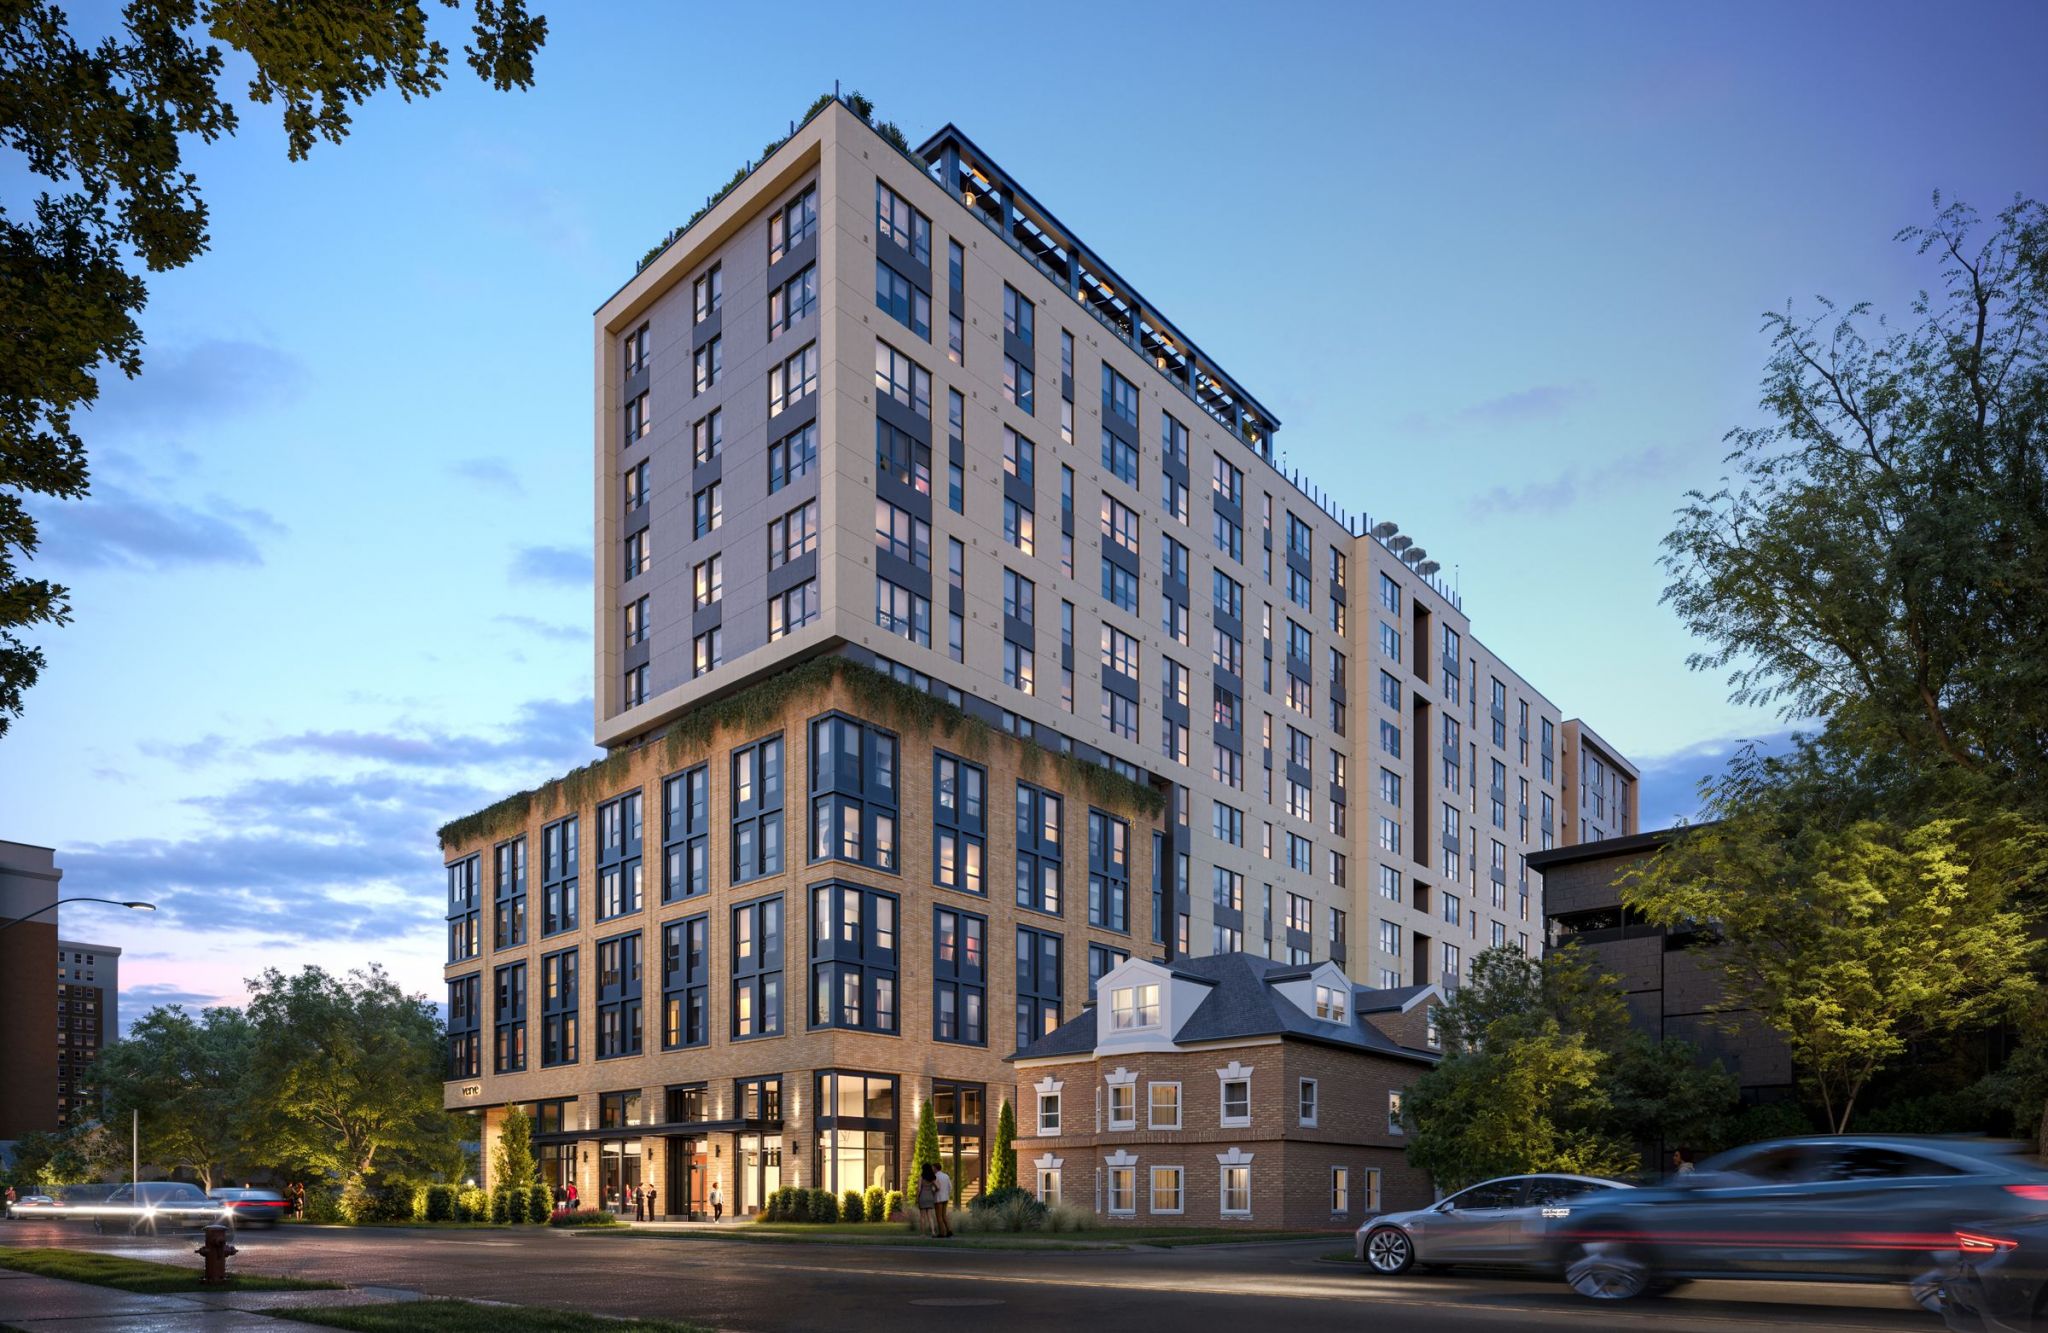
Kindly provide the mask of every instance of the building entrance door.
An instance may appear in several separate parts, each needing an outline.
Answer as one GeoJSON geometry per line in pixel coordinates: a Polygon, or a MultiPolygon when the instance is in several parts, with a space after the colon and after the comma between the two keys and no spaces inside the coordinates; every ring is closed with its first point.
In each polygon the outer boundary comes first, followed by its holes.
{"type": "Polygon", "coordinates": [[[666,1214],[693,1220],[709,1216],[708,1193],[710,1176],[707,1144],[703,1139],[689,1136],[670,1136],[667,1141],[668,1156],[666,1214]]]}

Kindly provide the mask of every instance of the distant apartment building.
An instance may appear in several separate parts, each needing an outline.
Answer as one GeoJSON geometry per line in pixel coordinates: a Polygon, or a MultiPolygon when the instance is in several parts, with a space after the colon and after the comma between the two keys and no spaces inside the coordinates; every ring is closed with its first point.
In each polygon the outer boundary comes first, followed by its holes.
{"type": "MultiPolygon", "coordinates": [[[[1472,955],[1497,944],[1542,949],[1543,893],[1525,858],[1579,836],[1566,793],[1591,734],[1483,643],[1436,562],[1394,525],[1355,518],[1274,463],[1278,417],[953,125],[907,153],[831,100],[644,264],[594,315],[595,739],[616,757],[672,746],[698,714],[821,658],[853,662],[1021,743],[1164,794],[1164,814],[1132,850],[1158,878],[1158,908],[1126,951],[1157,960],[1246,952],[1291,968],[1331,961],[1375,991],[1456,982],[1472,955]]],[[[1033,1001],[1026,945],[991,920],[989,1005],[996,1014],[1033,1001]]],[[[988,848],[989,895],[1028,917],[1045,899],[1024,852],[988,848]]],[[[714,838],[710,882],[720,895],[750,852],[714,838]]],[[[809,847],[829,809],[792,802],[788,845],[809,847]]],[[[512,1087],[457,1077],[449,1105],[486,1107],[512,1087]]],[[[591,886],[603,868],[587,826],[567,882],[591,886]]],[[[472,952],[451,956],[451,982],[489,986],[472,952]]],[[[1632,785],[1635,771],[1604,745],[1598,771],[1632,785]]],[[[485,854],[458,838],[452,867],[485,854]]],[[[1059,946],[1070,971],[1082,944],[1070,933],[1059,946]]]]}
{"type": "Polygon", "coordinates": [[[84,1091],[86,1075],[104,1047],[118,1039],[119,947],[61,940],[57,943],[57,1039],[58,1061],[57,1110],[60,1127],[91,1118],[90,1102],[84,1091]]]}
{"type": "Polygon", "coordinates": [[[0,1071],[0,1146],[33,1132],[51,1132],[58,1128],[58,1054],[49,1027],[49,1002],[56,989],[57,918],[55,908],[62,873],[50,848],[0,840],[0,930],[0,1071]]]}

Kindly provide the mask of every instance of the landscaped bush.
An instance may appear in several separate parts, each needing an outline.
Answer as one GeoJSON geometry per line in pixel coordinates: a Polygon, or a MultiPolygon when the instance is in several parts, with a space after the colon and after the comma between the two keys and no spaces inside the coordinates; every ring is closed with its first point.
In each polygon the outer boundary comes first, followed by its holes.
{"type": "Polygon", "coordinates": [[[1045,1205],[1021,1189],[1001,1189],[979,1196],[966,1209],[954,1215],[954,1229],[969,1232],[1020,1232],[1045,1230],[1049,1211],[1045,1205]]]}
{"type": "Polygon", "coordinates": [[[863,1214],[866,1222],[873,1223],[885,1221],[888,1217],[886,1192],[879,1184],[866,1189],[863,1201],[863,1214]]]}
{"type": "Polygon", "coordinates": [[[618,1218],[608,1210],[580,1209],[554,1214],[549,1221],[551,1226],[565,1228],[611,1226],[618,1225],[618,1218]]]}
{"type": "Polygon", "coordinates": [[[892,1189],[886,1192],[884,1204],[884,1220],[895,1217],[903,1213],[905,1200],[903,1191],[892,1189]]]}
{"type": "Polygon", "coordinates": [[[535,1184],[527,1187],[527,1221],[536,1224],[544,1224],[550,1220],[553,1210],[553,1198],[551,1189],[543,1185],[535,1184]]]}
{"type": "Polygon", "coordinates": [[[341,1210],[338,1190],[326,1183],[308,1185],[305,1198],[305,1216],[308,1221],[319,1223],[338,1223],[344,1221],[341,1210]]]}
{"type": "Polygon", "coordinates": [[[1061,1202],[1048,1206],[1043,1229],[1049,1232],[1074,1232],[1089,1229],[1095,1226],[1098,1220],[1093,1211],[1078,1204],[1061,1202]]]}
{"type": "Polygon", "coordinates": [[[865,1203],[862,1191],[855,1189],[848,1189],[843,1195],[840,1205],[840,1215],[842,1220],[850,1222],[859,1222],[865,1219],[865,1203]]]}
{"type": "Polygon", "coordinates": [[[455,1220],[456,1212],[455,1187],[443,1184],[425,1186],[420,1216],[422,1220],[429,1222],[447,1222],[455,1220]]]}
{"type": "Polygon", "coordinates": [[[511,1192],[508,1188],[501,1186],[490,1189],[489,1200],[489,1220],[494,1223],[502,1224],[511,1222],[511,1192]]]}
{"type": "Polygon", "coordinates": [[[337,1205],[338,1219],[350,1224],[404,1222],[413,1220],[415,1187],[409,1183],[374,1180],[353,1182],[341,1192],[337,1205]]]}
{"type": "Polygon", "coordinates": [[[457,1221],[488,1221],[490,1210],[489,1198],[481,1187],[469,1185],[457,1188],[455,1216],[457,1221]]]}
{"type": "Polygon", "coordinates": [[[784,1214],[784,1220],[792,1222],[807,1222],[811,1220],[811,1191],[792,1187],[787,1192],[784,1214]]]}
{"type": "Polygon", "coordinates": [[[817,1223],[836,1223],[839,1219],[839,1200],[830,1190],[818,1188],[810,1191],[810,1221],[817,1223]]]}

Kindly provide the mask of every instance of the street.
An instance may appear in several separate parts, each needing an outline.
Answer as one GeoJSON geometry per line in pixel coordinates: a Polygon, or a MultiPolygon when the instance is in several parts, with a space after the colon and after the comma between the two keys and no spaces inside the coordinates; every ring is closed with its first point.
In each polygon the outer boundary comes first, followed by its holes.
{"type": "MultiPolygon", "coordinates": [[[[1371,1277],[1356,1265],[1318,1259],[1349,1245],[1346,1236],[1280,1244],[1130,1252],[1015,1252],[761,1243],[680,1237],[531,1230],[452,1230],[288,1227],[237,1235],[236,1269],[609,1314],[685,1319],[749,1333],[844,1330],[854,1333],[1104,1327],[1123,1329],[1262,1328],[1411,1331],[1600,1327],[1686,1331],[1795,1328],[1937,1332],[1942,1325],[1893,1289],[1760,1283],[1698,1283],[1662,1299],[1595,1308],[1554,1281],[1499,1275],[1371,1277]]],[[[107,1250],[161,1262],[192,1264],[193,1237],[102,1237],[77,1224],[15,1222],[0,1229],[0,1244],[107,1250]]],[[[30,1314],[0,1306],[0,1320],[30,1314]]]]}

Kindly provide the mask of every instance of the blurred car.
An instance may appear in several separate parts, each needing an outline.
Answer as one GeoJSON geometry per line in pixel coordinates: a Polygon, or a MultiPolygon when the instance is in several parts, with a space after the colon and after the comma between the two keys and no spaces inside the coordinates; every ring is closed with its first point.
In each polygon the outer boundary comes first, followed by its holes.
{"type": "Polygon", "coordinates": [[[2048,1169],[2021,1155],[2025,1145],[2002,1141],[1904,1136],[1840,1136],[1766,1141],[1721,1154],[1662,1186],[1612,1194],[1587,1202],[1556,1228],[1557,1261],[1572,1289],[1591,1299],[1618,1300],[1656,1292],[1699,1277],[1903,1283],[1926,1309],[1940,1310],[1945,1265],[1956,1255],[1956,1229],[1966,1219],[2026,1217],[2048,1212],[2048,1169]]]}
{"type": "Polygon", "coordinates": [[[144,1182],[115,1188],[99,1203],[74,1207],[73,1213],[90,1216],[97,1232],[122,1231],[154,1234],[161,1230],[197,1229],[216,1223],[232,1224],[232,1214],[226,1205],[209,1197],[195,1185],[182,1182],[144,1182]]]}
{"type": "Polygon", "coordinates": [[[274,1226],[291,1212],[291,1204],[282,1194],[274,1191],[249,1188],[221,1188],[213,1191],[211,1197],[226,1206],[235,1226],[274,1226]]]}
{"type": "Polygon", "coordinates": [[[1563,1174],[1537,1174],[1494,1179],[1466,1188],[1428,1208],[1379,1216],[1369,1220],[1355,1232],[1354,1255],[1380,1275],[1402,1274],[1417,1264],[1541,1267],[1556,1261],[1556,1249],[1545,1240],[1545,1232],[1572,1213],[1575,1202],[1585,1196],[1630,1189],[1626,1183],[1602,1178],[1563,1174]]]}
{"type": "Polygon", "coordinates": [[[1949,1329],[1962,1333],[2048,1333],[2048,1215],[2028,1219],[1976,1221],[1956,1232],[1957,1255],[1945,1274],[1943,1313],[1949,1329]]]}
{"type": "Polygon", "coordinates": [[[65,1207],[62,1201],[48,1194],[32,1193],[18,1197],[8,1210],[10,1216],[39,1216],[46,1217],[63,1214],[65,1207]]]}

